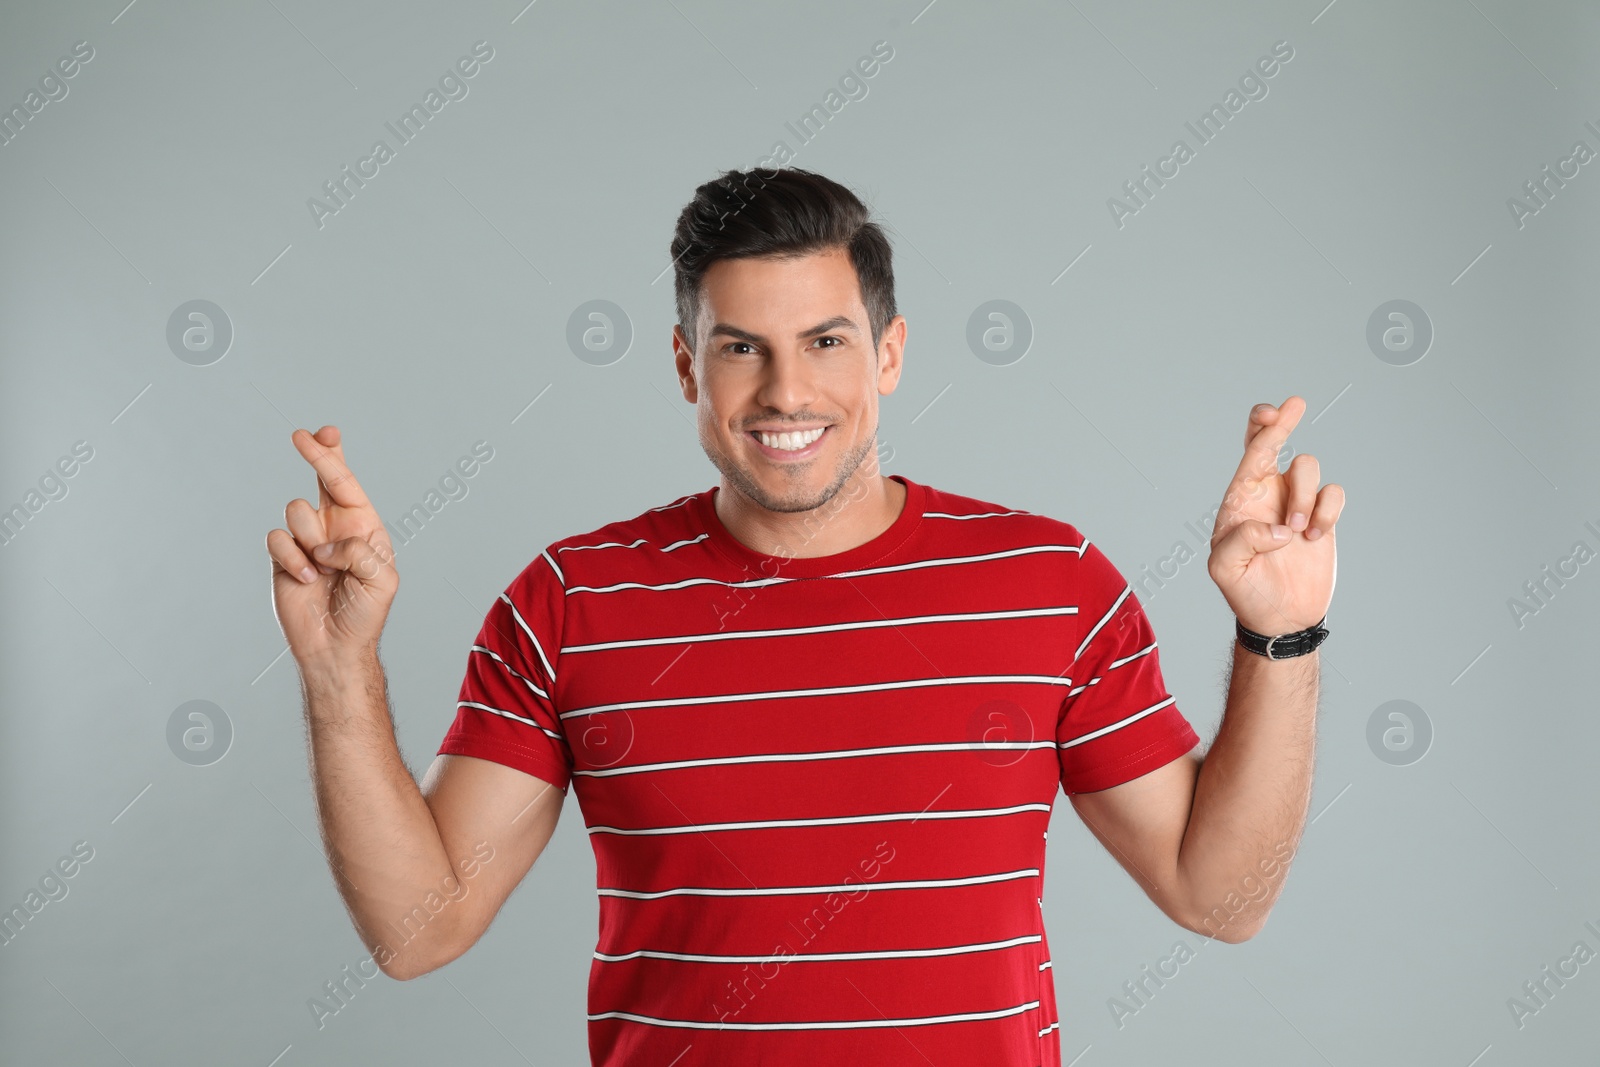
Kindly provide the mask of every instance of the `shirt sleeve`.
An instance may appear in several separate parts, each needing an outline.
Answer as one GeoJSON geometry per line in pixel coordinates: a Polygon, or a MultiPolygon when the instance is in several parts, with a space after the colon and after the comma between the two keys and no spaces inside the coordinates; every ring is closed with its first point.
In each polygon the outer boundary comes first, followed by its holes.
{"type": "Polygon", "coordinates": [[[1133,589],[1097,546],[1078,535],[1083,548],[1077,563],[1077,645],[1068,675],[1071,682],[1058,722],[1057,739],[1062,788],[1069,794],[1103,790],[1146,774],[1188,752],[1200,739],[1164,685],[1154,631],[1133,589]]]}
{"type": "Polygon", "coordinates": [[[473,756],[510,766],[566,790],[574,764],[555,702],[555,687],[564,616],[564,580],[548,548],[519,574],[490,606],[469,653],[454,719],[437,753],[473,756]]]}

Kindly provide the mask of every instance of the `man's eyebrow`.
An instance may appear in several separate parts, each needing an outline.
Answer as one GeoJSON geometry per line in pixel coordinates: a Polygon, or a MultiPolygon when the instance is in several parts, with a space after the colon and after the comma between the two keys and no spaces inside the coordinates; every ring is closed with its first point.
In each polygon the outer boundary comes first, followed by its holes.
{"type": "MultiPolygon", "coordinates": [[[[842,330],[859,335],[860,329],[851,318],[839,314],[797,334],[797,339],[805,339],[837,330],[842,330]]],[[[724,335],[751,343],[764,343],[766,339],[759,335],[739,328],[728,323],[718,322],[712,328],[710,336],[724,335]]]]}

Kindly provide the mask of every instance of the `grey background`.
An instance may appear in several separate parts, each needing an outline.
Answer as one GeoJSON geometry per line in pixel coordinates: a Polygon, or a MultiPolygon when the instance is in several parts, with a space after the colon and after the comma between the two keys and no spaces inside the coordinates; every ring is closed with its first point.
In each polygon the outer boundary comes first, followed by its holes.
{"type": "MultiPolygon", "coordinates": [[[[1,552],[0,905],[9,910],[80,839],[95,855],[0,954],[0,1059],[32,1064],[586,1063],[584,992],[595,932],[594,867],[577,807],[477,948],[411,984],[378,978],[319,1029],[306,1002],[366,952],[346,917],[318,843],[293,664],[273,616],[264,536],[316,482],[288,439],[292,428],[339,424],[353,468],[386,518],[418,504],[478,439],[496,455],[399,555],[403,584],[382,644],[402,749],[420,775],[450,722],[468,647],[489,601],[546,543],[715,484],[671,371],[670,225],[697,183],[790,144],[794,162],[854,187],[892,228],[908,345],[904,378],[881,410],[888,472],[1076,523],[1135,581],[1183,541],[1196,551],[1237,460],[1249,405],[1301,393],[1310,407],[1290,443],[1346,488],[1311,822],[1282,900],[1254,941],[1205,945],[1156,911],[1059,799],[1046,884],[1065,1063],[1503,1064],[1595,1061],[1600,962],[1591,962],[1519,1029],[1506,1001],[1600,926],[1592,661],[1600,620],[1600,562],[1585,565],[1520,627],[1507,602],[1582,542],[1600,550],[1592,308],[1600,163],[1590,163],[1520,229],[1505,202],[1600,126],[1599,13],[1581,3],[1227,4],[715,3],[197,3],[6,4],[0,23],[0,106],[10,109],[80,39],[95,56],[0,154],[1,503],[10,509],[81,439],[95,454],[1,552]],[[1106,205],[1280,39],[1296,52],[1255,100],[1120,229],[1106,205]],[[305,204],[480,39],[495,57],[320,230],[305,204]],[[635,336],[626,356],[602,367],[577,358],[565,341],[572,310],[599,298],[624,308],[635,336]],[[1367,317],[1393,298],[1424,308],[1435,336],[1421,361],[1394,367],[1367,347],[1367,317]],[[235,334],[222,360],[192,367],[167,346],[168,316],[196,298],[221,306],[235,334]],[[967,348],[968,316],[993,298],[1024,308],[1034,335],[1026,357],[998,367],[967,348]],[[168,718],[188,700],[214,701],[234,731],[224,759],[192,767],[167,747],[168,718]],[[1426,758],[1395,767],[1368,747],[1368,719],[1388,700],[1413,701],[1434,728],[1426,758]],[[786,129],[881,39],[895,55],[808,145],[786,129]],[[1107,1002],[1182,939],[1199,954],[1119,1029],[1107,1002]]],[[[1157,629],[1168,687],[1207,742],[1219,720],[1232,621],[1199,556],[1142,598],[1157,629]]]]}

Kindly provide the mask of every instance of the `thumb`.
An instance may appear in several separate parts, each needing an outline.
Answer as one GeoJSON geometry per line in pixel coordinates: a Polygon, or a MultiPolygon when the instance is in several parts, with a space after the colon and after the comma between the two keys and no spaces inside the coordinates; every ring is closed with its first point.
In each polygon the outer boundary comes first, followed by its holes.
{"type": "Polygon", "coordinates": [[[1293,535],[1288,526],[1256,520],[1242,520],[1231,528],[1227,534],[1213,546],[1209,564],[1213,574],[1241,574],[1255,555],[1277,551],[1290,543],[1293,535]]]}
{"type": "Polygon", "coordinates": [[[346,571],[366,584],[388,587],[392,581],[384,576],[393,576],[393,554],[386,546],[375,546],[361,536],[322,543],[312,551],[312,558],[319,564],[335,571],[346,571]]]}

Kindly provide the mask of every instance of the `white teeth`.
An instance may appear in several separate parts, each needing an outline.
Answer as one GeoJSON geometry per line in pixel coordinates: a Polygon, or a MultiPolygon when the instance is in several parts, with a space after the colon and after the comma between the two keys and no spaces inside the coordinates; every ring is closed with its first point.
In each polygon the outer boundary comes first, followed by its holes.
{"type": "Polygon", "coordinates": [[[768,433],[757,431],[756,435],[763,444],[769,447],[787,451],[796,451],[802,449],[819,438],[827,427],[820,427],[811,431],[800,433],[768,433]]]}

